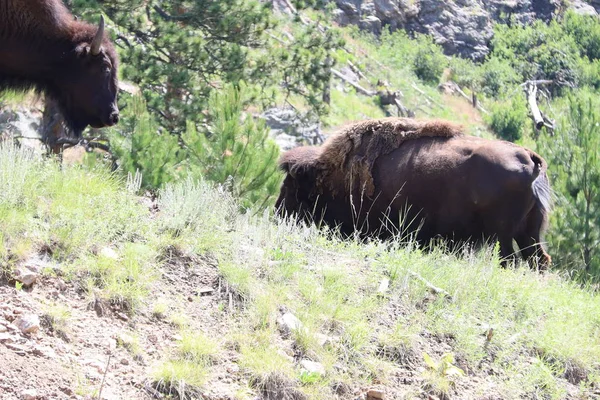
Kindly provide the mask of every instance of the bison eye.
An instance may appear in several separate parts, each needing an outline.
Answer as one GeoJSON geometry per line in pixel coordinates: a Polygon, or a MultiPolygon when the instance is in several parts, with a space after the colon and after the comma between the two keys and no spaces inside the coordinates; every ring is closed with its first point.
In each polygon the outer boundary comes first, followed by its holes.
{"type": "Polygon", "coordinates": [[[111,72],[111,68],[109,67],[105,67],[103,70],[104,75],[108,76],[108,74],[109,76],[111,72]]]}

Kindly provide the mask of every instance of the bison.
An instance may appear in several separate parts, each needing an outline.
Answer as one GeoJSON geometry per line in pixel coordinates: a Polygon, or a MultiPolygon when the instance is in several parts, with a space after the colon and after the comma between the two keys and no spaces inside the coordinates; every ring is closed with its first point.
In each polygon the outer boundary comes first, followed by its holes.
{"type": "Polygon", "coordinates": [[[119,114],[117,103],[118,82],[117,77],[118,58],[113,46],[104,33],[104,17],[97,26],[75,20],[61,0],[0,0],[0,91],[7,89],[20,90],[36,89],[47,94],[56,100],[67,124],[78,137],[87,125],[98,128],[114,125],[118,122],[119,114]]]}
{"type": "Polygon", "coordinates": [[[533,266],[545,270],[552,260],[542,246],[542,233],[546,229],[550,208],[551,191],[546,174],[547,165],[544,159],[532,151],[506,141],[490,140],[466,135],[461,127],[447,121],[386,118],[353,123],[328,139],[321,147],[311,146],[294,148],[282,154],[279,166],[286,173],[276,204],[276,213],[281,216],[293,215],[302,220],[321,223],[338,229],[344,235],[386,238],[403,233],[411,233],[418,242],[426,243],[435,238],[443,238],[451,244],[499,242],[503,265],[514,259],[513,238],[517,243],[522,257],[533,266]]]}

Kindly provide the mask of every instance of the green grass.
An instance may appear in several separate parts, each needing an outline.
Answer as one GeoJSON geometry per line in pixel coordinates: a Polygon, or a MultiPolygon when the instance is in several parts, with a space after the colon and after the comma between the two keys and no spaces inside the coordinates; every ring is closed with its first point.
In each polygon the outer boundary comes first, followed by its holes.
{"type": "Polygon", "coordinates": [[[201,333],[186,331],[182,331],[181,338],[173,355],[156,367],[154,371],[154,376],[155,384],[158,389],[166,393],[170,393],[177,392],[180,398],[186,398],[185,393],[192,394],[198,392],[207,381],[209,374],[209,368],[215,361],[219,348],[218,344],[201,333]]]}
{"type": "MultiPolygon", "coordinates": [[[[455,364],[469,373],[456,379],[456,385],[477,375],[479,382],[473,393],[491,384],[502,398],[562,398],[567,391],[578,390],[582,397],[600,383],[600,313],[600,296],[554,273],[542,275],[523,266],[513,269],[500,269],[497,252],[493,248],[449,254],[439,249],[426,253],[409,244],[345,241],[312,227],[274,220],[267,214],[239,214],[234,201],[223,192],[204,183],[185,182],[166,188],[159,196],[160,212],[152,216],[125,187],[127,183],[106,172],[76,167],[59,168],[53,160],[36,161],[13,147],[0,148],[1,175],[6,188],[0,201],[0,260],[6,268],[38,251],[48,251],[66,278],[135,314],[143,308],[180,328],[182,340],[176,342],[153,372],[153,378],[164,391],[195,393],[210,383],[211,371],[222,363],[224,342],[250,386],[238,390],[250,393],[279,389],[317,399],[334,395],[334,387],[342,383],[350,386],[393,385],[396,370],[424,368],[410,390],[417,394],[456,390],[446,372],[428,371],[424,353],[439,362],[445,352],[455,356],[455,364]],[[151,297],[150,290],[165,259],[167,247],[197,258],[209,254],[218,261],[222,290],[217,311],[230,326],[224,334],[201,334],[184,299],[151,297]],[[284,334],[278,320],[285,311],[293,314],[303,323],[300,329],[284,334]],[[323,364],[325,375],[304,372],[299,362],[304,359],[323,364]],[[432,294],[429,284],[447,291],[450,297],[432,294]],[[381,294],[377,289],[384,278],[390,281],[388,290],[381,294]]],[[[68,326],[68,313],[56,307],[48,312],[55,324],[68,326]]]]}

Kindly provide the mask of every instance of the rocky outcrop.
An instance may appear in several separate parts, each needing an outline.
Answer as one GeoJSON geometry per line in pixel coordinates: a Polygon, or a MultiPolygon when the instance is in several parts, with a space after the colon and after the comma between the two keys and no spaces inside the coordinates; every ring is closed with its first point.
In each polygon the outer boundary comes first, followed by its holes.
{"type": "MultiPolygon", "coordinates": [[[[489,42],[493,35],[493,21],[507,21],[512,18],[521,23],[529,23],[536,19],[549,20],[560,7],[561,0],[458,0],[451,1],[441,0],[335,0],[338,9],[333,15],[340,25],[357,24],[363,29],[376,33],[386,26],[393,30],[399,29],[431,35],[437,43],[441,45],[447,54],[454,54],[478,60],[484,58],[489,51],[489,42]]],[[[583,3],[579,6],[583,12],[590,13],[590,7],[583,3]]]]}
{"type": "Polygon", "coordinates": [[[265,120],[266,124],[270,129],[270,133],[282,150],[287,150],[305,144],[320,144],[323,140],[323,136],[320,129],[319,123],[308,121],[304,118],[301,118],[294,110],[287,108],[273,108],[264,112],[260,117],[265,120]]]}

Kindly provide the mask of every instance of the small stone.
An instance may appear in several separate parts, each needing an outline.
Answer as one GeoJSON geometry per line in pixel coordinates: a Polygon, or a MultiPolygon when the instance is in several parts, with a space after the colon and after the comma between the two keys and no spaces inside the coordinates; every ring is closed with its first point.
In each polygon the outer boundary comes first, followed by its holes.
{"type": "Polygon", "coordinates": [[[98,373],[103,374],[105,365],[101,362],[97,360],[90,359],[86,359],[86,360],[81,361],[81,364],[85,366],[89,366],[94,368],[98,373]]]}
{"type": "Polygon", "coordinates": [[[228,373],[232,374],[236,374],[238,373],[240,369],[238,365],[236,364],[229,364],[226,369],[228,373]]]}
{"type": "Polygon", "coordinates": [[[203,287],[198,290],[198,295],[201,296],[211,295],[214,291],[214,289],[210,287],[203,287]]]}
{"type": "Polygon", "coordinates": [[[5,325],[1,325],[0,323],[0,333],[3,333],[8,331],[8,329],[5,325]]]}
{"type": "Polygon", "coordinates": [[[288,312],[283,315],[278,321],[279,324],[283,329],[286,333],[290,333],[294,331],[299,331],[303,326],[302,322],[298,318],[292,314],[288,312]]]}
{"type": "Polygon", "coordinates": [[[125,358],[124,358],[120,360],[120,363],[123,365],[129,365],[129,361],[125,358]]]}
{"type": "Polygon", "coordinates": [[[181,341],[183,339],[181,335],[175,334],[174,334],[170,336],[170,339],[176,341],[181,341]]]}
{"type": "Polygon", "coordinates": [[[98,253],[98,255],[103,257],[115,260],[119,258],[118,255],[112,248],[108,247],[103,247],[98,253]]]}
{"type": "Polygon", "coordinates": [[[21,330],[21,332],[26,334],[35,333],[39,330],[40,326],[40,321],[38,316],[34,314],[24,314],[15,320],[14,324],[21,330]]]}
{"type": "Polygon", "coordinates": [[[34,400],[38,399],[38,395],[36,390],[34,389],[29,389],[21,392],[21,399],[26,400],[34,400]]]}
{"type": "Polygon", "coordinates": [[[68,387],[60,387],[59,390],[63,392],[65,394],[69,396],[72,396],[74,393],[72,389],[68,387]]]}
{"type": "Polygon", "coordinates": [[[116,314],[118,318],[122,320],[127,322],[128,320],[129,322],[129,317],[125,314],[121,312],[117,312],[116,314]]]}
{"type": "Polygon", "coordinates": [[[366,395],[366,399],[369,400],[382,400],[386,397],[384,397],[384,392],[380,390],[375,389],[370,389],[367,393],[366,395]]]}
{"type": "Polygon", "coordinates": [[[19,268],[16,272],[16,280],[17,280],[27,287],[32,286],[37,281],[39,276],[37,273],[25,268],[19,268]]]}
{"type": "Polygon", "coordinates": [[[377,292],[381,294],[386,293],[389,287],[390,281],[388,278],[384,278],[381,282],[377,291],[377,292]]]}
{"type": "Polygon", "coordinates": [[[50,347],[40,346],[35,346],[32,351],[33,354],[39,356],[45,357],[49,359],[55,359],[57,356],[56,352],[51,348],[50,347]]]}
{"type": "Polygon", "coordinates": [[[325,375],[326,373],[325,367],[320,363],[311,361],[306,359],[302,360],[301,360],[300,364],[307,372],[311,373],[315,373],[321,375],[325,375]]]}

